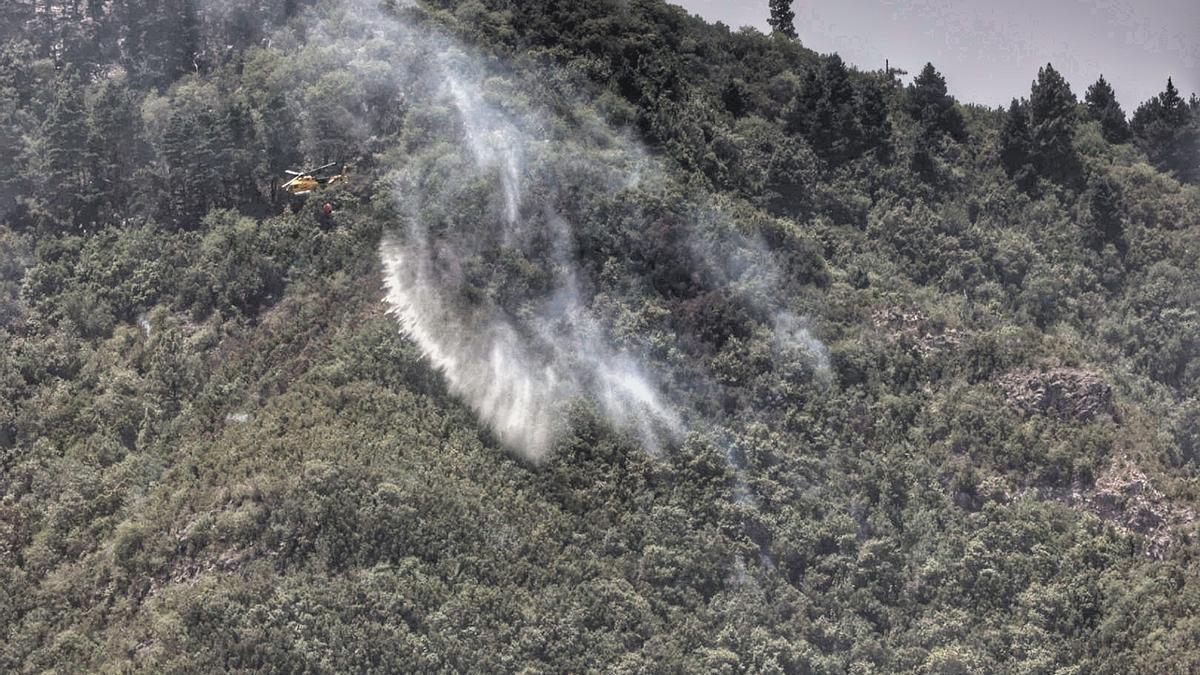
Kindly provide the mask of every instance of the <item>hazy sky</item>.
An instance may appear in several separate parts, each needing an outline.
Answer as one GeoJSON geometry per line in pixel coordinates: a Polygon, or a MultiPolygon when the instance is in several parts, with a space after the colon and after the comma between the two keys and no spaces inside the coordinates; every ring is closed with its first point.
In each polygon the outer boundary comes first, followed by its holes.
{"type": "MultiPolygon", "coordinates": [[[[798,0],[794,5],[797,32],[804,45],[823,53],[838,52],[845,60],[864,69],[883,69],[885,58],[914,75],[929,60],[946,76],[950,92],[962,101],[1004,106],[1015,96],[1026,96],[1040,66],[1049,61],[1068,78],[1076,94],[1082,98],[1087,86],[1103,72],[1130,115],[1137,104],[1162,90],[1169,74],[1185,97],[1200,90],[1200,0],[1022,0],[987,2],[979,0],[798,0]]],[[[748,24],[767,31],[768,0],[670,0],[711,21],[721,21],[735,28],[748,24]]]]}

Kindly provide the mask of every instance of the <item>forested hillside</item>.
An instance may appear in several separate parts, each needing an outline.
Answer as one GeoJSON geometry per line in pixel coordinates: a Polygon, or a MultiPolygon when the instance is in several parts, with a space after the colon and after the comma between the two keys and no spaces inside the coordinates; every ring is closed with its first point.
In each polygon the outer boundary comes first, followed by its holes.
{"type": "Polygon", "coordinates": [[[708,24],[661,0],[254,0],[7,0],[0,16],[0,278],[0,672],[384,672],[1183,673],[1200,671],[1200,107],[1172,84],[1126,115],[1105,78],[1079,93],[1048,63],[1005,110],[963,104],[932,63],[909,81],[809,51],[776,1],[772,35],[708,24]],[[288,173],[330,162],[346,164],[348,180],[297,197],[284,188],[288,173]]]}

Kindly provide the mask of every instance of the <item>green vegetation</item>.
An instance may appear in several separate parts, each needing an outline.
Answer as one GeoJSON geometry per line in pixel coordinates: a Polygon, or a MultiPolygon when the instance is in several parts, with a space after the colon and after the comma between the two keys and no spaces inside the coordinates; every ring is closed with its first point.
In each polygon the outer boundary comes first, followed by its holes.
{"type": "Polygon", "coordinates": [[[770,15],[768,21],[773,31],[786,37],[795,39],[797,35],[794,23],[795,14],[791,7],[792,3],[788,0],[770,0],[769,5],[770,15]]]}
{"type": "Polygon", "coordinates": [[[1130,137],[1130,131],[1124,110],[1121,107],[1110,84],[1101,76],[1096,82],[1088,88],[1086,98],[1087,115],[1089,119],[1100,123],[1102,133],[1105,139],[1111,143],[1118,144],[1127,142],[1130,137]]]}
{"type": "MultiPolygon", "coordinates": [[[[672,365],[669,387],[707,420],[652,454],[606,421],[592,400],[572,401],[546,460],[529,463],[503,446],[400,329],[382,301],[379,241],[412,218],[393,199],[397,169],[420,166],[431,182],[462,167],[445,148],[462,124],[440,99],[414,99],[371,56],[402,44],[357,51],[345,3],[296,0],[17,2],[0,6],[0,151],[15,159],[0,180],[0,672],[403,672],[466,671],[1074,673],[1193,672],[1200,668],[1200,544],[1195,535],[1200,493],[1200,104],[1173,87],[1138,108],[1128,126],[1103,78],[1081,104],[1051,65],[1007,111],[960,104],[932,63],[906,88],[889,73],[859,72],[794,40],[706,24],[659,0],[436,0],[383,10],[409,27],[461,43],[487,67],[484,98],[514,115],[544,114],[547,138],[591,137],[595,164],[610,163],[594,120],[628,130],[665,169],[664,188],[612,193],[565,175],[557,208],[571,217],[588,302],[610,341],[672,365]],[[773,293],[829,347],[828,378],[806,358],[775,346],[783,329],[756,298],[773,293]],[[283,170],[335,158],[353,164],[352,180],[304,202],[278,191],[283,170]],[[688,238],[729,254],[726,267],[701,266],[688,238]],[[691,221],[699,202],[716,204],[725,218],[691,221]]],[[[500,248],[469,262],[461,302],[487,297],[515,317],[542,286],[545,251],[500,248]]],[[[439,236],[488,239],[487,184],[435,204],[439,236]]]]}

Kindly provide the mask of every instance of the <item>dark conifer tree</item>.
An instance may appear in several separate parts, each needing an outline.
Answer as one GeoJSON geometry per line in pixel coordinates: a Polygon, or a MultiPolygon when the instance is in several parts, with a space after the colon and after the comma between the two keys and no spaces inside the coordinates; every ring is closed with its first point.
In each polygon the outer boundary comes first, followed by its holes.
{"type": "Polygon", "coordinates": [[[55,50],[55,56],[60,63],[72,65],[85,80],[89,79],[104,60],[105,44],[100,41],[100,24],[86,18],[79,3],[70,3],[65,10],[64,19],[58,28],[57,43],[55,50]]]}
{"type": "Polygon", "coordinates": [[[299,135],[299,123],[285,96],[275,95],[266,100],[263,116],[268,122],[262,125],[257,135],[261,148],[257,170],[270,176],[272,180],[270,197],[273,201],[276,197],[277,180],[286,170],[298,168],[303,161],[295,140],[299,135]]]}
{"type": "Polygon", "coordinates": [[[1165,89],[1159,96],[1165,115],[1174,122],[1181,122],[1185,113],[1189,108],[1185,103],[1178,90],[1173,83],[1173,78],[1169,77],[1165,89]]]}
{"type": "Polygon", "coordinates": [[[233,145],[227,116],[211,109],[203,109],[196,114],[193,163],[189,169],[201,186],[201,191],[206,208],[211,205],[226,206],[230,203],[231,175],[230,161],[232,154],[233,145]]]}
{"type": "Polygon", "coordinates": [[[893,153],[892,140],[892,125],[889,117],[885,88],[874,80],[862,87],[859,96],[859,119],[863,134],[863,145],[868,152],[873,150],[880,161],[889,161],[893,153]]]}
{"type": "Polygon", "coordinates": [[[1050,63],[1039,70],[1038,78],[1032,85],[1030,101],[1030,120],[1034,165],[1040,177],[1047,178],[1061,184],[1075,183],[1079,175],[1079,161],[1073,145],[1073,138],[1076,121],[1076,107],[1078,102],[1069,85],[1050,63]]]}
{"type": "Polygon", "coordinates": [[[1030,190],[1036,182],[1036,172],[1033,166],[1032,153],[1032,139],[1029,121],[1028,104],[1022,100],[1013,99],[1005,117],[999,139],[1000,160],[1007,174],[1024,190],[1030,190]]]}
{"type": "Polygon", "coordinates": [[[33,193],[54,220],[53,227],[62,228],[86,225],[93,217],[86,211],[96,202],[97,188],[93,183],[93,162],[89,150],[87,122],[82,83],[72,67],[67,66],[55,81],[52,100],[41,128],[41,134],[45,144],[45,173],[38,177],[38,188],[33,193]]]}
{"type": "Polygon", "coordinates": [[[791,8],[792,0],[770,0],[769,4],[770,10],[770,15],[768,22],[772,29],[773,33],[781,34],[789,38],[797,38],[797,33],[794,26],[795,13],[791,8]]]}
{"type": "Polygon", "coordinates": [[[123,44],[124,65],[134,75],[138,82],[158,87],[165,87],[182,75],[195,69],[200,40],[198,19],[195,0],[165,0],[152,6],[143,7],[121,4],[119,9],[122,15],[121,23],[124,27],[123,44]]]}
{"type": "Polygon", "coordinates": [[[1200,117],[1195,113],[1196,108],[1181,97],[1172,80],[1168,79],[1166,90],[1143,104],[1135,112],[1130,126],[1137,144],[1147,155],[1152,164],[1159,168],[1174,173],[1181,181],[1200,182],[1200,117]]]}
{"type": "Polygon", "coordinates": [[[54,90],[54,96],[43,125],[43,132],[47,145],[48,167],[51,173],[52,182],[60,183],[65,188],[78,187],[81,181],[81,169],[85,166],[86,138],[86,121],[81,82],[69,68],[57,79],[54,90]]]}
{"type": "Polygon", "coordinates": [[[1093,120],[1100,123],[1102,133],[1105,139],[1112,143],[1126,143],[1130,137],[1129,126],[1124,112],[1116,98],[1115,93],[1102,75],[1096,82],[1088,88],[1085,98],[1088,117],[1093,120]]]}
{"type": "Polygon", "coordinates": [[[1135,111],[1130,122],[1131,132],[1140,146],[1150,154],[1147,148],[1148,143],[1165,128],[1162,106],[1161,95],[1150,98],[1141,104],[1135,111]]]}
{"type": "Polygon", "coordinates": [[[818,70],[809,72],[799,100],[795,102],[787,115],[788,130],[794,133],[803,133],[817,155],[833,164],[842,163],[860,154],[862,150],[863,132],[859,122],[855,90],[849,78],[848,72],[841,58],[836,54],[826,58],[818,70]]]}
{"type": "Polygon", "coordinates": [[[97,183],[109,211],[119,212],[130,205],[132,189],[130,179],[142,162],[143,143],[140,137],[140,120],[136,97],[122,82],[108,81],[103,83],[91,106],[89,122],[89,141],[95,161],[97,183]]]}
{"type": "MultiPolygon", "coordinates": [[[[22,141],[24,122],[29,117],[21,108],[22,95],[18,87],[16,74],[18,65],[7,50],[0,50],[0,157],[17,158],[23,149],[22,141]]],[[[24,190],[18,189],[25,177],[24,172],[11,170],[0,172],[0,220],[15,207],[15,196],[24,190]]]]}
{"type": "Polygon", "coordinates": [[[167,217],[178,226],[194,226],[205,212],[205,169],[201,160],[202,148],[197,142],[197,117],[182,110],[176,110],[169,119],[163,141],[163,155],[168,168],[167,180],[168,190],[164,206],[167,217]]]}
{"type": "Polygon", "coordinates": [[[948,94],[945,79],[931,63],[927,63],[908,90],[908,96],[906,106],[907,111],[919,124],[923,134],[931,138],[945,134],[960,142],[966,139],[965,123],[952,98],[948,94]]]}
{"type": "Polygon", "coordinates": [[[224,165],[222,172],[227,194],[237,201],[242,202],[256,201],[259,196],[253,177],[254,148],[258,145],[249,109],[243,103],[235,101],[227,109],[223,119],[219,120],[224,129],[223,142],[229,143],[222,151],[224,165]]]}
{"type": "Polygon", "coordinates": [[[745,84],[735,79],[731,79],[726,82],[721,91],[721,100],[727,110],[736,117],[742,116],[746,112],[745,91],[745,84]]]}

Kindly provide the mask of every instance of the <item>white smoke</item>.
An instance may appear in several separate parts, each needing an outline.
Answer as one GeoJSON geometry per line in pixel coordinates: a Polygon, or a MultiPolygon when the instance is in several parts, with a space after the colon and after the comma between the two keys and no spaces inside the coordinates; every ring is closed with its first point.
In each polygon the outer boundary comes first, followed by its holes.
{"type": "Polygon", "coordinates": [[[811,333],[808,320],[787,310],[779,312],[772,317],[773,333],[773,346],[778,357],[786,359],[795,358],[810,365],[819,380],[827,384],[832,376],[830,356],[828,347],[811,333]]]}
{"type": "MultiPolygon", "coordinates": [[[[652,451],[678,440],[697,416],[684,393],[663,388],[675,375],[668,364],[635,347],[621,347],[608,335],[611,328],[594,307],[596,276],[582,268],[576,218],[597,219],[577,195],[582,191],[626,218],[646,218],[632,201],[637,193],[671,193],[667,172],[626,136],[597,121],[585,108],[576,109],[570,120],[514,99],[503,81],[446,36],[356,3],[353,11],[319,22],[309,33],[354,53],[349,65],[368,63],[375,79],[383,63],[406,99],[419,108],[425,136],[409,150],[395,153],[390,180],[395,205],[406,226],[386,234],[379,248],[387,301],[406,334],[416,342],[456,396],[467,402],[502,442],[533,461],[545,457],[566,427],[567,408],[577,400],[591,405],[611,427],[652,451]]],[[[792,314],[780,310],[773,326],[778,350],[807,349],[818,370],[828,367],[825,349],[792,314]]],[[[700,264],[716,269],[730,266],[720,248],[686,242],[683,246],[700,252],[700,264]]],[[[695,223],[722,218],[710,207],[696,208],[695,223]]],[[[756,269],[768,270],[761,285],[773,285],[778,270],[769,261],[756,269]]],[[[750,300],[755,305],[771,305],[765,297],[750,300]]],[[[753,258],[770,257],[766,251],[753,251],[753,258]]]]}

